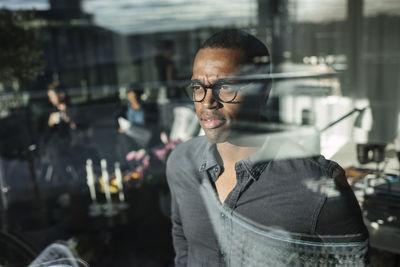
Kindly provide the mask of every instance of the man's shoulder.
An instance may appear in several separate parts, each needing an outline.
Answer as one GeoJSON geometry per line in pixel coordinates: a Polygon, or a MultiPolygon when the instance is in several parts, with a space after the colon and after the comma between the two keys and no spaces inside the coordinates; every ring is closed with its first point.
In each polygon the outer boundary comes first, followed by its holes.
{"type": "Polygon", "coordinates": [[[349,185],[343,168],[337,163],[327,159],[321,155],[318,156],[290,159],[274,162],[272,162],[272,166],[268,166],[269,170],[276,174],[279,174],[280,179],[278,183],[282,184],[289,183],[299,190],[305,190],[310,198],[322,199],[333,196],[341,199],[348,194],[352,194],[352,191],[349,185]]]}
{"type": "Polygon", "coordinates": [[[312,156],[297,158],[288,159],[275,161],[272,163],[285,172],[292,173],[297,173],[308,174],[312,176],[326,177],[330,177],[332,178],[343,172],[344,172],[338,163],[327,159],[321,155],[312,156]]]}
{"type": "Polygon", "coordinates": [[[200,161],[203,154],[206,146],[208,142],[204,136],[199,136],[201,137],[196,137],[180,144],[173,150],[168,159],[167,164],[167,169],[172,169],[192,168],[198,165],[200,166],[200,161]]]}
{"type": "Polygon", "coordinates": [[[202,152],[207,144],[208,142],[204,136],[200,136],[191,139],[180,144],[174,149],[169,158],[169,161],[174,159],[177,158],[182,158],[183,155],[189,155],[191,156],[196,155],[196,157],[198,157],[198,153],[202,152]]]}
{"type": "Polygon", "coordinates": [[[316,214],[315,227],[316,233],[325,235],[352,234],[358,234],[353,238],[363,240],[367,237],[362,221],[362,217],[357,200],[347,180],[344,169],[337,163],[327,159],[321,155],[318,156],[292,159],[280,162],[285,166],[276,166],[280,169],[285,169],[289,177],[283,179],[284,181],[293,183],[297,193],[303,195],[308,207],[316,214]]]}
{"type": "Polygon", "coordinates": [[[333,185],[338,190],[348,189],[350,188],[348,184],[346,175],[344,170],[337,162],[326,159],[324,156],[320,155],[318,157],[314,157],[309,159],[310,165],[316,167],[320,173],[320,177],[319,177],[322,182],[326,182],[333,185]]]}
{"type": "Polygon", "coordinates": [[[343,168],[336,162],[331,160],[326,159],[324,156],[320,155],[318,156],[309,158],[310,163],[315,165],[319,168],[324,172],[325,172],[328,177],[332,177],[336,176],[339,172],[344,172],[343,168]]]}

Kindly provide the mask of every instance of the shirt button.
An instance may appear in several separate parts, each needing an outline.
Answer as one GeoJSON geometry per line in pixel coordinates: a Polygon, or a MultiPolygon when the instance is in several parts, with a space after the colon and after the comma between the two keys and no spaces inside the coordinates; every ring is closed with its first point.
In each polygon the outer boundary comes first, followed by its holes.
{"type": "Polygon", "coordinates": [[[216,168],[215,166],[214,171],[216,174],[219,170],[219,168],[217,167],[216,168]]]}

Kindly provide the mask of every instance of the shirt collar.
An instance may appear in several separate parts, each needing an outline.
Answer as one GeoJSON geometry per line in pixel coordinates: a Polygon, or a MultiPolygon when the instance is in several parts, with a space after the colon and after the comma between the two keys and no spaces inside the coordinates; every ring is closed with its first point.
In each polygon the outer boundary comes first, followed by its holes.
{"type": "MultiPolygon", "coordinates": [[[[200,172],[207,171],[218,166],[223,165],[220,158],[215,144],[207,141],[201,160],[199,170],[200,172]]],[[[265,168],[267,164],[266,162],[255,162],[251,160],[251,156],[245,159],[236,163],[236,172],[240,171],[245,170],[249,175],[252,179],[257,180],[262,172],[265,168]]]]}
{"type": "Polygon", "coordinates": [[[200,171],[205,171],[218,165],[222,164],[218,159],[218,152],[216,146],[216,144],[206,141],[206,143],[204,151],[202,157],[201,164],[199,170],[200,171]]]}

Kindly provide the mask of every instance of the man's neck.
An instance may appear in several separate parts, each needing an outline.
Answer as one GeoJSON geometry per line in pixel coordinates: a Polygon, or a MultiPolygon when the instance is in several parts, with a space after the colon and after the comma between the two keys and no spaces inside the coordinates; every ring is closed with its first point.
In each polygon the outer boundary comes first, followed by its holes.
{"type": "Polygon", "coordinates": [[[259,148],[260,147],[250,146],[246,146],[236,145],[232,143],[228,142],[223,142],[225,143],[217,143],[216,147],[217,147],[218,152],[225,165],[234,165],[235,163],[248,157],[255,153],[259,148]]]}

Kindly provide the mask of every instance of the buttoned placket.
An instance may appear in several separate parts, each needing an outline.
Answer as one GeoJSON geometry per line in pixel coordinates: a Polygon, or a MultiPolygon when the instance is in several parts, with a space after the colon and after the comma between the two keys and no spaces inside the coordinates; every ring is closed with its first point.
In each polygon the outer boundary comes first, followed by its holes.
{"type": "Polygon", "coordinates": [[[216,181],[220,174],[220,169],[221,171],[220,165],[219,167],[218,165],[213,168],[214,181],[216,181]]]}
{"type": "MultiPolygon", "coordinates": [[[[224,203],[231,210],[231,214],[233,212],[239,199],[241,193],[247,184],[248,184],[252,177],[249,173],[243,162],[238,162],[235,166],[236,179],[237,181],[236,185],[228,195],[224,203]]],[[[230,245],[225,249],[228,251],[224,252],[220,251],[220,257],[224,258],[225,254],[230,255],[233,253],[233,248],[230,244],[234,244],[233,240],[229,240],[234,237],[232,226],[232,220],[226,218],[226,216],[221,212],[221,222],[225,236],[229,241],[225,241],[225,243],[230,245]]],[[[219,175],[219,169],[214,168],[214,175],[219,175]]],[[[229,260],[230,258],[229,256],[224,260],[229,260]]],[[[228,262],[225,263],[229,266],[231,264],[228,262]]]]}
{"type": "Polygon", "coordinates": [[[240,195],[243,190],[244,186],[247,182],[249,180],[250,176],[248,172],[243,166],[244,164],[240,162],[239,162],[235,165],[236,179],[237,183],[230,193],[228,195],[225,201],[225,204],[233,211],[236,207],[237,202],[238,202],[240,195]]]}
{"type": "MultiPolygon", "coordinates": [[[[226,215],[222,212],[221,211],[219,221],[221,228],[221,229],[224,234],[220,237],[225,238],[230,238],[230,235],[225,234],[230,232],[230,220],[227,220],[227,219],[226,215]]],[[[217,164],[214,166],[209,166],[208,170],[206,172],[208,175],[210,182],[215,183],[219,176],[221,171],[221,167],[217,164]]],[[[226,253],[220,248],[218,251],[218,255],[221,261],[226,263],[224,264],[228,264],[225,262],[226,258],[225,260],[226,253]]],[[[204,169],[205,171],[206,167],[204,164],[203,171],[204,169]]],[[[222,241],[225,243],[232,243],[230,242],[222,241]]]]}
{"type": "MultiPolygon", "coordinates": [[[[235,164],[235,169],[237,182],[235,186],[232,190],[228,195],[224,203],[229,208],[232,213],[236,206],[241,194],[243,190],[245,190],[254,179],[249,167],[245,164],[244,160],[235,164]]],[[[221,172],[222,167],[216,162],[212,159],[208,158],[203,163],[200,168],[200,171],[204,172],[208,178],[210,182],[215,183],[219,176],[221,172]]],[[[234,236],[232,233],[232,221],[226,217],[222,211],[220,215],[221,230],[223,231],[223,237],[227,239],[224,243],[227,244],[233,244],[230,239],[234,236]]],[[[226,262],[230,257],[225,257],[231,253],[233,248],[230,246],[226,248],[226,251],[218,250],[218,254],[221,260],[225,261],[225,262],[228,266],[230,263],[226,262]]]]}

